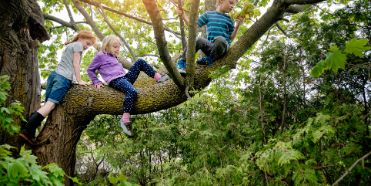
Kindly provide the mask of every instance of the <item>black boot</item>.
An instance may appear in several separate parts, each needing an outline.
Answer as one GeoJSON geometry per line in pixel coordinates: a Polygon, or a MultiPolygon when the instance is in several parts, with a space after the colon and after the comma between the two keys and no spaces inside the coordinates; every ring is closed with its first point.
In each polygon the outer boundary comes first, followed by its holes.
{"type": "Polygon", "coordinates": [[[21,127],[21,132],[19,135],[21,138],[31,145],[33,145],[35,136],[36,128],[40,126],[41,124],[41,123],[45,117],[39,113],[35,111],[36,112],[33,112],[29,118],[27,123],[23,123],[21,127]]]}

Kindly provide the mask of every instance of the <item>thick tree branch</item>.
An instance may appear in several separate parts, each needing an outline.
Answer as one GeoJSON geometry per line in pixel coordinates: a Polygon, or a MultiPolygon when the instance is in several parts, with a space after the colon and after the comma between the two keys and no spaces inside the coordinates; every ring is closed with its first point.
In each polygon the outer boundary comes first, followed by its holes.
{"type": "Polygon", "coordinates": [[[284,0],[284,3],[286,3],[290,5],[295,4],[315,4],[323,1],[325,0],[284,0]]]}
{"type": "Polygon", "coordinates": [[[100,40],[103,40],[104,36],[101,32],[97,27],[94,21],[93,20],[85,10],[83,7],[81,7],[80,3],[75,0],[72,0],[72,2],[73,2],[75,6],[84,17],[87,22],[91,27],[96,35],[100,40]]]}
{"type": "Polygon", "coordinates": [[[48,20],[50,20],[58,23],[66,27],[68,27],[74,30],[75,31],[77,31],[78,30],[74,23],[67,22],[63,20],[53,16],[46,14],[44,14],[44,18],[48,20]]]}
{"type": "MultiPolygon", "coordinates": [[[[104,9],[115,13],[138,21],[152,26],[152,23],[141,18],[136,17],[119,11],[111,8],[104,5],[100,5],[102,4],[98,2],[94,2],[89,0],[79,0],[81,1],[94,6],[98,7],[102,7],[104,9]]],[[[173,33],[175,35],[179,35],[181,34],[170,29],[165,27],[164,29],[169,32],[173,33]]]]}
{"type": "Polygon", "coordinates": [[[165,38],[164,29],[162,22],[162,19],[157,6],[156,2],[151,0],[143,0],[143,2],[151,19],[153,26],[156,42],[160,57],[173,80],[178,87],[182,89],[184,88],[184,81],[178,70],[176,69],[175,64],[171,61],[171,57],[167,48],[167,43],[165,38]]]}
{"type": "Polygon", "coordinates": [[[309,7],[311,6],[309,5],[291,5],[287,8],[286,12],[294,14],[299,13],[303,11],[309,7]]]}
{"type": "Polygon", "coordinates": [[[106,23],[115,34],[117,36],[118,36],[129,52],[132,57],[132,62],[135,62],[136,60],[136,56],[135,54],[131,49],[129,45],[126,41],[114,28],[111,24],[104,12],[101,8],[98,8],[98,10],[103,17],[105,22],[106,22],[106,23]]]}
{"type": "Polygon", "coordinates": [[[187,83],[187,87],[193,87],[195,71],[195,50],[196,46],[197,28],[197,23],[199,4],[199,0],[192,0],[191,3],[191,9],[189,19],[189,32],[187,52],[186,57],[187,65],[186,72],[187,70],[187,75],[186,79],[187,83]]]}

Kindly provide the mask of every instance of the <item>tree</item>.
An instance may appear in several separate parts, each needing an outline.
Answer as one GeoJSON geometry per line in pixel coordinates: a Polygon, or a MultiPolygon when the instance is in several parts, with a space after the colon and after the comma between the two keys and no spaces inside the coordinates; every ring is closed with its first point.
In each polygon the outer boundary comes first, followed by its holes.
{"type": "MultiPolygon", "coordinates": [[[[0,7],[2,19],[0,45],[1,50],[0,67],[1,74],[6,74],[10,75],[13,87],[10,94],[14,96],[8,100],[20,100],[26,107],[25,115],[39,107],[40,100],[35,98],[39,96],[40,84],[38,78],[37,57],[37,40],[42,42],[48,38],[47,32],[43,26],[43,16],[35,1],[16,0],[9,2],[1,2],[0,7]],[[21,11],[11,11],[16,9],[21,11]]],[[[40,163],[45,164],[51,162],[55,162],[61,166],[69,176],[74,174],[76,144],[82,132],[90,121],[98,114],[121,114],[122,94],[108,88],[98,91],[90,87],[74,86],[65,98],[65,102],[58,106],[48,118],[45,125],[37,139],[38,145],[33,148],[34,153],[38,156],[40,163]]],[[[157,46],[161,59],[173,80],[143,88],[139,88],[140,94],[133,113],[139,114],[153,112],[163,109],[172,107],[186,101],[183,80],[172,61],[168,51],[164,30],[170,30],[164,27],[157,4],[153,1],[143,0],[145,6],[151,19],[157,46]]],[[[227,55],[209,67],[196,67],[193,89],[201,89],[207,86],[211,81],[209,74],[216,69],[226,65],[229,70],[235,68],[238,59],[273,25],[283,17],[284,13],[302,10],[302,5],[318,3],[323,0],[275,0],[266,13],[241,35],[237,42],[233,45],[227,55]]],[[[85,14],[86,20],[99,37],[99,31],[85,14]]],[[[78,6],[79,2],[73,0],[74,5],[81,11],[78,6]]],[[[70,26],[73,27],[74,23],[72,19],[70,26]]],[[[86,0],[82,2],[91,2],[86,0]]]]}
{"type": "MultiPolygon", "coordinates": [[[[38,52],[37,49],[38,43],[49,39],[49,37],[43,25],[44,21],[41,11],[38,5],[35,1],[17,1],[7,2],[1,1],[0,6],[1,11],[0,15],[1,21],[0,32],[0,74],[9,76],[11,85],[12,85],[8,99],[9,103],[14,100],[18,100],[24,106],[26,115],[38,108],[40,104],[40,96],[41,92],[40,85],[40,80],[37,57],[38,52]],[[18,9],[22,11],[12,11],[18,9]]],[[[1,137],[1,144],[7,141],[14,144],[14,138],[10,138],[5,132],[0,131],[1,137]]],[[[17,123],[21,123],[19,119],[17,123]]]]}

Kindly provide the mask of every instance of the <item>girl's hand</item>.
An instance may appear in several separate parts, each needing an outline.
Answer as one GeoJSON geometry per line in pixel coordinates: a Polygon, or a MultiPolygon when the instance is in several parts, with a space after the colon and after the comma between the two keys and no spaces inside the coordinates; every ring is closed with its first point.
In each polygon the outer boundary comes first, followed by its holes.
{"type": "Polygon", "coordinates": [[[104,85],[102,84],[98,84],[94,85],[96,89],[97,87],[98,89],[102,87],[104,87],[104,85]]]}

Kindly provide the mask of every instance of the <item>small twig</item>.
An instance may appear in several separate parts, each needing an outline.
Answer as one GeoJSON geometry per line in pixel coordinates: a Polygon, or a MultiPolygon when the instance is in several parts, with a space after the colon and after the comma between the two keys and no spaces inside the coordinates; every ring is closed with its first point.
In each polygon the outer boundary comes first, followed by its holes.
{"type": "Polygon", "coordinates": [[[345,176],[349,174],[354,167],[361,161],[362,161],[368,157],[370,154],[371,156],[371,151],[369,151],[369,152],[359,159],[353,163],[351,167],[349,167],[343,175],[332,184],[332,186],[338,185],[338,184],[345,176]]]}
{"type": "Polygon", "coordinates": [[[270,34],[270,32],[273,27],[270,27],[267,33],[267,35],[263,43],[263,44],[266,43],[267,40],[270,34]]]}
{"type": "MultiPolygon", "coordinates": [[[[103,9],[107,10],[116,14],[118,14],[126,17],[149,25],[153,25],[152,23],[148,21],[143,19],[143,18],[133,16],[118,10],[113,9],[104,5],[101,5],[103,9]]],[[[79,1],[84,2],[91,5],[99,7],[101,3],[100,2],[96,2],[89,0],[81,0],[79,1]]],[[[174,34],[175,35],[180,35],[180,33],[174,31],[166,27],[164,27],[165,30],[169,32],[174,34]]]]}
{"type": "Polygon", "coordinates": [[[132,58],[132,61],[135,62],[137,58],[137,57],[133,51],[128,43],[113,26],[108,19],[108,18],[104,12],[103,8],[101,7],[103,6],[99,6],[98,9],[98,11],[102,16],[104,20],[109,27],[114,33],[117,37],[119,37],[122,43],[123,43],[127,50],[130,54],[132,58]]]}
{"type": "Polygon", "coordinates": [[[185,93],[187,97],[187,99],[190,99],[191,97],[189,93],[189,90],[190,86],[187,86],[185,89],[185,93]]]}
{"type": "Polygon", "coordinates": [[[275,24],[278,29],[287,37],[290,38],[290,37],[282,27],[277,23],[275,24]]]}
{"type": "MultiPolygon", "coordinates": [[[[187,48],[187,43],[185,34],[184,23],[183,18],[181,15],[179,18],[180,27],[181,35],[182,46],[183,48],[183,53],[186,53],[185,52],[187,48]]],[[[182,0],[178,0],[178,5],[181,9],[182,7],[182,0]]],[[[183,58],[184,57],[186,56],[183,54],[183,58]]]]}

